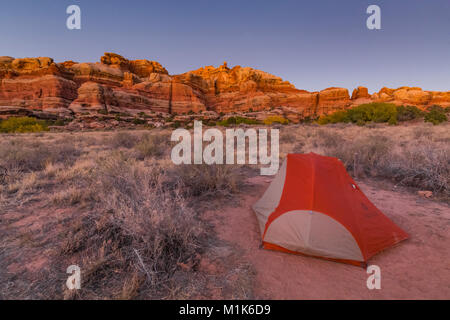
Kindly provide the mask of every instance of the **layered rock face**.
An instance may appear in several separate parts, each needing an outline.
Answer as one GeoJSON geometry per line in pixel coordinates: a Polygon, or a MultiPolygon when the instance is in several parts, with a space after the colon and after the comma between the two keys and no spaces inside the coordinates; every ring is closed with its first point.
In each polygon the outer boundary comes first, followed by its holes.
{"type": "Polygon", "coordinates": [[[129,60],[117,54],[107,52],[101,58],[99,63],[79,63],[72,61],[57,63],[47,57],[16,59],[9,57],[0,57],[0,114],[10,114],[28,111],[66,117],[72,117],[78,114],[105,112],[130,113],[130,114],[156,112],[179,114],[192,112],[197,113],[211,111],[222,113],[272,110],[280,107],[299,117],[316,116],[363,103],[374,101],[416,105],[424,108],[433,104],[450,105],[450,92],[423,91],[419,88],[404,87],[396,89],[383,88],[380,92],[370,95],[365,87],[357,87],[350,98],[348,89],[332,87],[318,92],[312,92],[296,89],[292,84],[268,73],[247,67],[236,66],[230,69],[226,63],[217,68],[209,66],[182,74],[171,76],[165,68],[157,62],[146,60],[129,60]]]}
{"type": "Polygon", "coordinates": [[[371,96],[372,100],[379,102],[391,102],[399,105],[404,104],[413,105],[425,108],[428,106],[436,104],[443,106],[450,106],[450,92],[424,91],[420,88],[416,87],[402,87],[395,89],[383,88],[377,93],[375,93],[371,96]]]}
{"type": "Polygon", "coordinates": [[[269,110],[275,108],[285,107],[293,109],[305,116],[309,116],[343,108],[350,105],[348,90],[343,88],[329,88],[319,92],[311,92],[297,89],[290,83],[268,73],[247,67],[236,66],[230,69],[225,62],[222,66],[215,68],[210,66],[173,77],[175,81],[194,87],[207,108],[214,111],[227,113],[237,111],[254,111],[269,110]]]}

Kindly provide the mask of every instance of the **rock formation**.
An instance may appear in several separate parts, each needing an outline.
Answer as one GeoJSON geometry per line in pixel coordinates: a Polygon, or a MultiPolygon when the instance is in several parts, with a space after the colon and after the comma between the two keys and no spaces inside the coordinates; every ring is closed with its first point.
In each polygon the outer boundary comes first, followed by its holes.
{"type": "Polygon", "coordinates": [[[435,104],[446,106],[450,105],[450,92],[423,91],[419,88],[402,87],[397,89],[384,88],[370,96],[366,87],[357,87],[350,98],[348,89],[332,87],[316,93],[298,89],[288,82],[268,73],[247,67],[236,66],[231,69],[225,61],[220,67],[209,66],[177,75],[169,75],[168,71],[158,62],[146,60],[129,60],[117,54],[105,53],[98,63],[80,63],[72,61],[57,63],[46,57],[15,59],[11,57],[0,57],[0,115],[32,112],[39,115],[48,114],[58,117],[75,117],[80,114],[93,113],[125,113],[132,114],[161,112],[171,114],[177,114],[207,112],[223,113],[242,112],[258,112],[279,109],[294,118],[316,116],[359,104],[373,101],[415,105],[423,108],[435,104]]]}
{"type": "Polygon", "coordinates": [[[416,87],[401,87],[396,89],[386,88],[386,87],[381,89],[378,93],[374,93],[371,97],[373,101],[378,102],[388,102],[393,103],[399,105],[414,105],[423,108],[433,105],[437,104],[445,107],[450,105],[450,91],[446,92],[429,91],[425,91],[420,88],[416,87]]]}
{"type": "Polygon", "coordinates": [[[365,87],[360,86],[356,88],[353,91],[351,99],[353,100],[360,99],[365,99],[370,98],[370,94],[368,93],[368,89],[365,87]]]}

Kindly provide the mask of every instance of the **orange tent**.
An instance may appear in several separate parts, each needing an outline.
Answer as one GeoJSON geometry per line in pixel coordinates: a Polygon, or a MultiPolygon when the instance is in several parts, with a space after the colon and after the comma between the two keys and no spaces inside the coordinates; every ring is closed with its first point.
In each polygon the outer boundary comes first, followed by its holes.
{"type": "Polygon", "coordinates": [[[253,205],[259,224],[264,248],[286,252],[311,256],[357,265],[365,266],[368,259],[377,253],[407,238],[407,234],[395,224],[370,202],[347,172],[342,162],[335,158],[310,153],[308,154],[289,154],[280,169],[278,173],[262,197],[253,205]]]}

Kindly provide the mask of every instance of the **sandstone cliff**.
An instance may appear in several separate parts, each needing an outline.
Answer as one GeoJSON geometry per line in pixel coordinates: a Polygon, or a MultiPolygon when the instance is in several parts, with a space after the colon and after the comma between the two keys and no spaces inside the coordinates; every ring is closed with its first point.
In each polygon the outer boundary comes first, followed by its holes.
{"type": "Polygon", "coordinates": [[[57,63],[46,57],[15,59],[11,57],[0,57],[0,115],[29,112],[34,112],[62,117],[72,117],[80,114],[104,112],[128,113],[132,114],[161,112],[174,114],[195,113],[210,111],[222,113],[274,110],[280,108],[299,117],[315,116],[363,103],[374,101],[416,105],[423,108],[435,104],[450,105],[450,92],[423,91],[419,88],[402,87],[397,89],[384,88],[377,93],[370,95],[365,87],[357,87],[350,98],[348,89],[332,87],[316,93],[298,89],[288,82],[268,73],[247,67],[236,66],[231,68],[225,63],[219,67],[208,66],[179,75],[169,75],[168,71],[158,62],[146,60],[129,60],[117,54],[105,53],[98,63],[80,63],[72,61],[57,63]]]}

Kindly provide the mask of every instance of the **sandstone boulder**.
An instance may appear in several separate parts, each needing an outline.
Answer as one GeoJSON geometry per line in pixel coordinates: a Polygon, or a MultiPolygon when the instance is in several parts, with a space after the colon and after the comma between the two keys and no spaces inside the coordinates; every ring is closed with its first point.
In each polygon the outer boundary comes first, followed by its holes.
{"type": "Polygon", "coordinates": [[[105,92],[105,88],[101,84],[94,82],[85,82],[78,90],[77,99],[72,102],[69,107],[73,112],[80,113],[102,110],[105,111],[107,110],[106,105],[105,92]]]}
{"type": "Polygon", "coordinates": [[[402,103],[403,104],[424,105],[428,104],[431,99],[431,94],[428,92],[424,91],[423,92],[421,88],[410,88],[405,87],[397,89],[393,92],[393,96],[394,100],[402,103]]]}
{"type": "Polygon", "coordinates": [[[320,115],[321,114],[328,113],[344,108],[350,104],[350,98],[348,90],[344,88],[331,87],[323,90],[319,92],[318,97],[318,104],[316,113],[320,115]]]}
{"type": "Polygon", "coordinates": [[[129,70],[133,73],[140,77],[148,77],[152,75],[153,74],[163,74],[168,75],[168,71],[159,63],[155,61],[143,60],[134,60],[129,62],[129,70]]]}
{"type": "Polygon", "coordinates": [[[444,92],[430,91],[431,97],[429,103],[429,105],[433,105],[436,104],[445,107],[450,106],[450,91],[448,92],[444,92]]]}
{"type": "Polygon", "coordinates": [[[113,53],[106,53],[100,59],[102,64],[111,65],[113,66],[124,67],[128,66],[128,60],[123,57],[123,56],[113,53]]]}
{"type": "Polygon", "coordinates": [[[33,71],[39,69],[49,67],[52,63],[53,65],[53,60],[52,58],[44,57],[40,57],[38,58],[29,58],[15,59],[11,62],[11,66],[15,71],[22,72],[33,71]]]}
{"type": "Polygon", "coordinates": [[[353,91],[351,99],[353,100],[360,99],[370,98],[370,94],[368,93],[368,89],[365,87],[360,86],[356,88],[353,91]]]}
{"type": "Polygon", "coordinates": [[[10,67],[14,59],[13,57],[5,56],[0,56],[0,68],[4,67],[5,68],[10,67]]]}
{"type": "Polygon", "coordinates": [[[108,65],[114,68],[118,68],[124,71],[128,71],[134,74],[139,77],[149,77],[153,73],[168,74],[167,70],[159,63],[155,61],[151,61],[143,59],[139,60],[129,60],[120,55],[113,53],[105,53],[101,58],[101,64],[108,65]]]}

